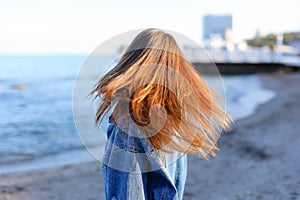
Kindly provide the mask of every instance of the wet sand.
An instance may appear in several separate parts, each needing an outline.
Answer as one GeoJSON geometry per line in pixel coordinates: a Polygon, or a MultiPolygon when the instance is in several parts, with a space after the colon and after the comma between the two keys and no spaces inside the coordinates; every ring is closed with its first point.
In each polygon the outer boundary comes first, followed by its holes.
{"type": "MultiPolygon", "coordinates": [[[[216,158],[206,161],[193,156],[189,156],[189,168],[184,197],[185,200],[197,200],[201,199],[218,200],[250,200],[254,199],[273,200],[300,199],[300,134],[300,73],[286,74],[275,73],[260,75],[264,87],[276,91],[276,96],[271,101],[258,107],[255,114],[247,118],[238,121],[234,124],[230,133],[226,133],[221,137],[219,145],[220,149],[216,158]]],[[[42,200],[83,200],[104,199],[101,181],[101,173],[100,162],[91,162],[63,167],[0,175],[0,200],[42,200]]]]}

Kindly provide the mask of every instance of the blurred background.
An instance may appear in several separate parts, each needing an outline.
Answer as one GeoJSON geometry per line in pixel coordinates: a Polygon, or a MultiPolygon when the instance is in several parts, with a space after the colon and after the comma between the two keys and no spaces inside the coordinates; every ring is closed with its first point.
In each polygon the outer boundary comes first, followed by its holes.
{"type": "MultiPolygon", "coordinates": [[[[269,74],[277,72],[297,72],[300,68],[300,17],[299,12],[300,2],[296,0],[275,1],[259,0],[246,1],[230,0],[218,0],[204,1],[188,0],[144,1],[132,0],[128,1],[114,0],[109,1],[95,0],[78,1],[64,0],[39,1],[35,0],[1,0],[0,5],[0,164],[0,199],[21,199],[13,194],[24,193],[24,189],[11,189],[10,186],[19,187],[19,183],[10,184],[14,174],[30,170],[49,168],[89,162],[95,159],[85,151],[77,133],[72,112],[72,93],[77,74],[90,53],[101,44],[114,36],[134,29],[157,28],[168,29],[183,34],[197,43],[199,47],[185,45],[181,46],[185,54],[197,67],[205,64],[207,60],[201,60],[200,53],[204,48],[211,60],[216,63],[222,75],[226,97],[226,108],[236,121],[255,115],[259,105],[269,102],[276,97],[276,90],[264,86],[259,74],[269,74]]],[[[115,51],[116,56],[127,44],[121,44],[115,51]]],[[[28,199],[36,198],[31,195],[28,199]]],[[[44,199],[56,199],[48,197],[44,199]]]]}

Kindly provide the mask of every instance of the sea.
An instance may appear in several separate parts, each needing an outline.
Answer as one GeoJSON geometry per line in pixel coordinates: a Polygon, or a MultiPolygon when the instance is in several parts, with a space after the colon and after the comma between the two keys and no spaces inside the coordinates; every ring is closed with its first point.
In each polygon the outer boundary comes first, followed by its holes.
{"type": "MultiPolygon", "coordinates": [[[[0,174],[59,166],[96,160],[87,149],[78,132],[74,119],[73,106],[73,94],[76,83],[81,80],[77,77],[81,69],[87,58],[87,55],[0,55],[0,174]]],[[[242,75],[222,76],[219,80],[224,88],[224,96],[226,100],[226,110],[236,121],[254,114],[258,106],[271,100],[276,95],[273,91],[263,88],[258,75],[242,75]]]]}

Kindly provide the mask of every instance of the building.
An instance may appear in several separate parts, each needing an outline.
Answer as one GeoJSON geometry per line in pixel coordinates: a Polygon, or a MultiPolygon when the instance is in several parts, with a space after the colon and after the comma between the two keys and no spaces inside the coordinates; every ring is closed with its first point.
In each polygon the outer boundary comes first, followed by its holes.
{"type": "Polygon", "coordinates": [[[232,15],[207,15],[203,17],[203,39],[205,40],[209,40],[214,36],[216,36],[221,38],[224,40],[232,40],[232,15]]]}

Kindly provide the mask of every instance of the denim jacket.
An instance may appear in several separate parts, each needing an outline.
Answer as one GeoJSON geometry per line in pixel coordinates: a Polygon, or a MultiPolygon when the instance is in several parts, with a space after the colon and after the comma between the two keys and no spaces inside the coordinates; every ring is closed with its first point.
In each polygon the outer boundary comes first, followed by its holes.
{"type": "MultiPolygon", "coordinates": [[[[102,165],[103,172],[102,176],[106,200],[182,200],[184,188],[187,172],[187,155],[180,153],[169,153],[157,154],[157,151],[146,138],[135,137],[125,132],[118,126],[114,122],[110,121],[107,131],[107,140],[102,165]]],[[[129,126],[129,132],[131,130],[129,126]]]]}

